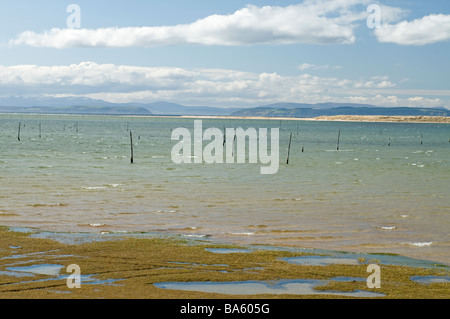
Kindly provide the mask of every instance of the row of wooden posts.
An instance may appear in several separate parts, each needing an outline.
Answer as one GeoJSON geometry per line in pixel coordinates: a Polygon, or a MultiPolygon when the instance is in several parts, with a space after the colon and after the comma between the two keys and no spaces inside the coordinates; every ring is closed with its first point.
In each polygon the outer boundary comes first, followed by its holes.
{"type": "MultiPolygon", "coordinates": [[[[135,163],[134,162],[133,145],[133,140],[132,131],[129,130],[129,124],[127,121],[127,131],[129,131],[129,132],[130,138],[130,149],[131,147],[130,153],[131,151],[130,160],[131,164],[135,163]]],[[[291,145],[292,139],[292,131],[290,134],[289,140],[287,157],[286,164],[289,164],[290,152],[291,145]]],[[[341,131],[339,128],[338,132],[337,141],[337,145],[336,149],[338,152],[339,148],[341,131]]],[[[18,133],[18,141],[21,141],[20,137],[21,129],[21,122],[19,122],[18,133]]],[[[39,138],[41,138],[42,134],[41,127],[41,123],[39,123],[39,138]]],[[[421,134],[421,139],[420,143],[422,146],[423,142],[423,134],[421,134]]],[[[76,132],[78,132],[78,122],[76,122],[76,132]]],[[[386,145],[390,146],[390,137],[388,137],[388,144],[386,145]]],[[[225,138],[225,133],[224,136],[223,144],[224,146],[226,141],[225,138]]],[[[304,147],[302,147],[302,152],[304,152],[304,147]]],[[[297,131],[298,129],[298,124],[297,126],[297,131]]]]}

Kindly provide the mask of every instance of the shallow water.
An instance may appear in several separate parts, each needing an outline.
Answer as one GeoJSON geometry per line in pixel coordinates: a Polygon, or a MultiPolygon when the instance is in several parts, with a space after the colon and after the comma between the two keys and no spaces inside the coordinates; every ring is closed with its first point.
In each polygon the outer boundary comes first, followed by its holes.
{"type": "Polygon", "coordinates": [[[284,258],[287,262],[300,265],[319,266],[324,266],[336,264],[347,265],[358,265],[359,263],[357,259],[353,258],[332,257],[322,256],[306,256],[304,257],[298,257],[284,258]]]}
{"type": "Polygon", "coordinates": [[[260,167],[264,164],[174,164],[171,158],[171,149],[178,142],[170,140],[172,130],[179,127],[193,128],[193,119],[96,116],[0,115],[0,225],[31,227],[49,231],[83,233],[99,236],[110,233],[149,232],[184,235],[188,238],[201,238],[240,244],[273,244],[347,251],[392,253],[449,264],[449,191],[450,124],[363,123],[260,120],[203,120],[203,127],[231,128],[244,127],[280,128],[280,167],[275,175],[260,175],[260,167]],[[134,165],[130,165],[130,140],[128,130],[133,131],[134,165]],[[293,136],[289,165],[285,164],[290,132],[293,136]],[[341,131],[339,152],[336,147],[338,129],[341,131]],[[21,125],[20,142],[17,138],[19,121],[21,125]]]}
{"type": "Polygon", "coordinates": [[[191,291],[197,291],[209,293],[214,293],[234,295],[249,295],[272,294],[282,295],[282,294],[305,295],[329,295],[354,297],[371,298],[381,297],[385,294],[366,291],[341,292],[333,291],[318,291],[313,288],[327,283],[323,280],[281,280],[272,282],[256,281],[222,282],[193,282],[183,283],[171,282],[155,284],[158,288],[191,291]]]}
{"type": "MultiPolygon", "coordinates": [[[[16,266],[6,267],[6,271],[0,271],[0,275],[15,277],[24,278],[24,280],[20,282],[4,284],[7,285],[16,285],[33,282],[54,281],[65,281],[69,278],[69,274],[64,274],[65,266],[57,264],[43,264],[38,263],[28,266],[16,266]],[[49,277],[42,279],[32,279],[36,275],[45,275],[49,277]]],[[[80,284],[103,285],[115,285],[123,279],[112,279],[100,280],[96,278],[94,273],[94,275],[80,275],[80,284]]]]}
{"type": "Polygon", "coordinates": [[[422,284],[441,283],[450,283],[450,277],[448,276],[414,276],[410,278],[411,280],[422,284]]]}
{"type": "Polygon", "coordinates": [[[37,274],[53,276],[59,276],[61,269],[65,266],[54,264],[36,264],[36,265],[20,267],[8,267],[7,270],[12,272],[16,272],[30,274],[37,274]]]}

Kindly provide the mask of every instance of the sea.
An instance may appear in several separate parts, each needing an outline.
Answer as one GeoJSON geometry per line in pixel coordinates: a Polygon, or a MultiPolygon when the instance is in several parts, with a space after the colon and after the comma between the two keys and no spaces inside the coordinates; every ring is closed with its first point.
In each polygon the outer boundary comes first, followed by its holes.
{"type": "MultiPolygon", "coordinates": [[[[271,245],[283,247],[298,247],[350,252],[394,254],[450,265],[450,124],[324,121],[272,119],[204,118],[148,116],[0,114],[0,225],[29,228],[52,232],[87,234],[130,234],[143,233],[169,235],[243,245],[271,245]],[[179,127],[191,131],[194,145],[194,123],[201,119],[203,129],[216,128],[224,131],[228,128],[279,130],[279,167],[275,174],[261,174],[262,162],[220,163],[196,162],[194,151],[190,155],[193,163],[175,163],[172,152],[179,141],[172,139],[172,132],[179,127]]],[[[205,148],[209,141],[200,141],[205,148]]]]}

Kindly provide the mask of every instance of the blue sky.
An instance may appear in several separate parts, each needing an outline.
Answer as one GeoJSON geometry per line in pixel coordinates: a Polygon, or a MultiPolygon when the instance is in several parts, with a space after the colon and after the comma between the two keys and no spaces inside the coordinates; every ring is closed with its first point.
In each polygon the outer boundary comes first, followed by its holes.
{"type": "Polygon", "coordinates": [[[0,1],[0,96],[43,97],[82,96],[122,103],[168,101],[189,105],[236,107],[256,106],[279,102],[317,103],[329,101],[363,103],[385,106],[450,107],[450,6],[448,0],[418,1],[326,0],[280,1],[187,1],[97,0],[45,1],[0,1]],[[70,28],[66,22],[73,12],[65,12],[70,3],[80,7],[80,27],[70,28]],[[374,3],[379,10],[380,24],[375,28],[368,28],[367,18],[378,11],[366,11],[374,3]]]}

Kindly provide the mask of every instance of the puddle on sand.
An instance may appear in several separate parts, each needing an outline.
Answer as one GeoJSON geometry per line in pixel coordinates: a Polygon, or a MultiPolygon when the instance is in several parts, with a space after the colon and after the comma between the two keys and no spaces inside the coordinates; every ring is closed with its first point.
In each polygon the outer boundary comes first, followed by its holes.
{"type": "Polygon", "coordinates": [[[283,260],[293,264],[309,266],[323,266],[339,264],[342,265],[359,265],[358,260],[353,258],[332,257],[322,256],[303,256],[299,257],[293,257],[283,258],[283,260]]]}
{"type": "MultiPolygon", "coordinates": [[[[65,282],[69,278],[69,274],[62,275],[61,270],[66,267],[62,265],[52,264],[38,264],[36,265],[20,267],[8,267],[6,271],[0,271],[0,275],[3,275],[15,277],[31,277],[35,275],[47,275],[51,278],[45,279],[34,280],[28,281],[24,281],[11,284],[18,284],[32,282],[51,281],[55,281],[60,280],[65,282]]],[[[81,284],[113,284],[118,281],[123,279],[112,279],[100,280],[93,277],[95,275],[80,275],[81,284]]]]}
{"type": "Polygon", "coordinates": [[[218,282],[172,282],[160,283],[154,284],[157,288],[190,291],[195,291],[209,293],[213,293],[233,295],[248,295],[271,294],[281,295],[281,294],[304,295],[330,295],[354,297],[369,298],[384,297],[384,294],[359,290],[351,292],[327,291],[318,291],[313,288],[327,283],[327,281],[319,280],[282,280],[269,282],[259,281],[218,282]]]}
{"type": "Polygon", "coordinates": [[[206,248],[205,250],[210,252],[223,254],[234,253],[247,253],[252,251],[248,249],[224,248],[206,248]]]}
{"type": "Polygon", "coordinates": [[[441,283],[450,283],[450,276],[414,276],[409,278],[411,279],[411,280],[422,284],[441,283]]]}
{"type": "Polygon", "coordinates": [[[21,267],[11,267],[5,268],[11,272],[15,273],[17,272],[22,273],[44,275],[55,276],[59,276],[61,269],[65,267],[63,265],[47,264],[43,264],[39,265],[40,264],[36,265],[21,267]]]}

